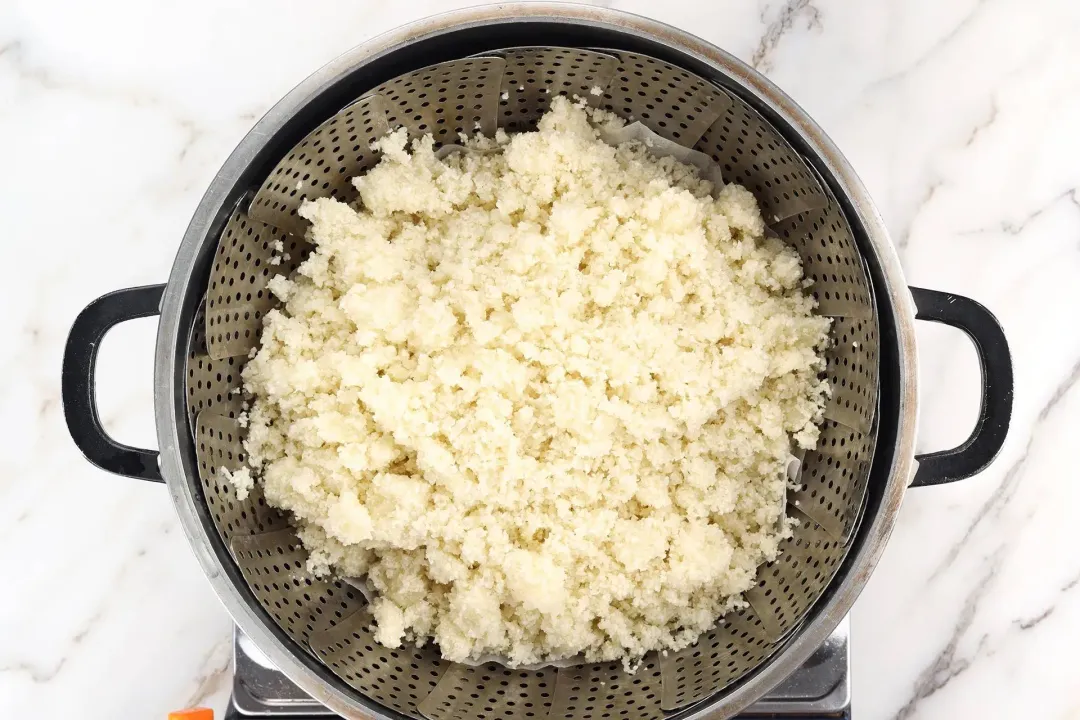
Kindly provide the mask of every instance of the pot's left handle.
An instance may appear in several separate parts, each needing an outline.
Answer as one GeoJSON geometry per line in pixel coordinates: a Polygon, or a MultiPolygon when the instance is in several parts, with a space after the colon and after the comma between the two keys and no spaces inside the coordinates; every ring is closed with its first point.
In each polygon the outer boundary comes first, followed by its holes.
{"type": "Polygon", "coordinates": [[[62,402],[69,433],[86,458],[93,464],[112,473],[163,483],[158,463],[158,452],[127,446],[112,439],[105,431],[99,417],[96,400],[95,365],[102,337],[113,327],[123,322],[159,314],[159,304],[166,285],[152,285],[116,291],[98,298],[83,309],[74,321],[67,340],[62,365],[62,402]]]}

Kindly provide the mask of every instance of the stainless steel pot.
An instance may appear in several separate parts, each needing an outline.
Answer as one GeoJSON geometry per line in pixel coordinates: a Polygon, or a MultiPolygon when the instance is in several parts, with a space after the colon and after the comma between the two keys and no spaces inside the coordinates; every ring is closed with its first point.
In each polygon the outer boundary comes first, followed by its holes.
{"type": "MultiPolygon", "coordinates": [[[[201,311],[220,239],[237,230],[237,217],[261,212],[279,227],[295,232],[285,194],[270,183],[306,144],[320,125],[370,92],[421,68],[444,67],[471,56],[487,57],[504,48],[576,49],[591,58],[639,58],[674,73],[696,78],[746,112],[772,140],[814,176],[809,181],[843,224],[873,307],[876,343],[876,383],[866,418],[874,421],[857,501],[842,523],[842,547],[811,598],[795,617],[755,625],[764,634],[757,653],[713,689],[685,695],[664,686],[665,703],[657,699],[654,710],[643,711],[640,696],[629,703],[641,717],[672,712],[684,717],[727,717],[747,706],[806,661],[848,611],[881,555],[907,487],[950,482],[977,473],[995,457],[1005,439],[1012,405],[1012,369],[1006,340],[995,318],[976,302],[955,295],[907,287],[889,237],[864,187],[834,145],[799,107],[758,73],[722,51],[687,33],[640,17],[593,7],[545,3],[491,5],[427,19],[377,38],[340,57],[303,82],[261,119],[223,166],[198,207],[180,247],[167,285],[127,289],[97,299],[77,317],[68,340],[63,367],[63,401],[71,435],[91,462],[111,472],[167,483],[185,532],[214,589],[242,630],[299,686],[342,716],[359,718],[422,714],[437,718],[468,717],[471,705],[438,704],[404,703],[350,680],[331,652],[312,651],[313,628],[300,632],[271,608],[240,559],[263,551],[229,544],[198,454],[203,428],[189,412],[193,371],[188,365],[202,324],[201,311]],[[970,438],[956,449],[917,457],[914,452],[918,397],[914,320],[942,322],[965,331],[975,343],[982,369],[983,397],[978,422],[970,438]],[[155,373],[158,452],[123,446],[107,436],[98,419],[94,396],[94,362],[101,337],[120,321],[160,314],[155,373]]],[[[726,647],[736,659],[737,642],[726,647]]]]}

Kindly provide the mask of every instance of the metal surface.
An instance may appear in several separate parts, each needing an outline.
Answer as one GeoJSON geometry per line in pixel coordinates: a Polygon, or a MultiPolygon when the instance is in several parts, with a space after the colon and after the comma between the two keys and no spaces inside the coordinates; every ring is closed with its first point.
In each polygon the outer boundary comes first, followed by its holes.
{"type": "Polygon", "coordinates": [[[248,210],[252,219],[301,237],[307,224],[296,213],[305,199],[328,196],[346,202],[354,201],[359,194],[348,180],[363,173],[378,161],[379,153],[372,149],[371,142],[384,135],[388,129],[385,100],[378,95],[358,99],[332,116],[297,144],[267,177],[255,195],[248,210]]]}
{"type": "Polygon", "coordinates": [[[234,628],[232,693],[230,699],[230,709],[245,716],[290,718],[302,717],[333,717],[334,713],[324,705],[314,700],[271,663],[252,641],[234,628]]]}
{"type": "MultiPolygon", "coordinates": [[[[304,239],[289,235],[286,231],[251,218],[238,207],[223,231],[219,240],[205,301],[205,339],[207,354],[214,359],[242,357],[256,344],[263,316],[274,304],[273,297],[267,288],[268,281],[275,275],[292,273],[311,247],[304,239]]],[[[239,374],[223,379],[209,373],[192,379],[189,374],[189,387],[199,381],[231,392],[239,388],[239,374]]]]}
{"type": "Polygon", "coordinates": [[[849,652],[850,634],[850,622],[846,617],[835,630],[801,667],[742,714],[747,717],[800,717],[805,719],[849,717],[851,702],[850,658],[849,652]]]}
{"type": "Polygon", "coordinates": [[[603,98],[593,90],[607,88],[619,64],[619,58],[610,54],[585,49],[551,48],[515,48],[504,53],[505,65],[500,87],[500,97],[498,125],[508,133],[535,130],[537,121],[549,107],[551,98],[558,94],[583,98],[590,106],[599,107],[603,98]]]}
{"type": "MultiPolygon", "coordinates": [[[[744,594],[747,601],[760,619],[767,638],[774,644],[779,643],[803,618],[810,608],[818,599],[839,568],[847,549],[840,541],[832,538],[818,525],[795,508],[788,511],[797,522],[793,536],[782,541],[780,545],[780,554],[777,559],[759,568],[757,585],[744,594]]],[[[821,477],[812,480],[805,477],[805,483],[823,481],[821,477]]],[[[828,476],[840,480],[839,472],[828,476]]]]}
{"type": "MultiPolygon", "coordinates": [[[[849,620],[845,619],[805,663],[764,697],[741,714],[745,717],[762,717],[823,718],[840,716],[850,708],[849,620]]],[[[332,711],[309,697],[279,670],[273,666],[251,641],[238,630],[234,632],[234,651],[231,707],[247,716],[287,718],[332,716],[332,711]]],[[[541,694],[523,697],[519,693],[517,718],[533,718],[544,708],[550,706],[551,700],[541,694]]]]}
{"type": "Polygon", "coordinates": [[[497,126],[499,95],[498,91],[505,62],[501,57],[476,57],[457,59],[397,76],[371,91],[386,100],[386,120],[391,130],[404,126],[412,139],[428,135],[433,137],[435,147],[458,142],[458,134],[472,135],[478,132],[488,136],[493,135],[497,126]]]}
{"type": "MultiPolygon", "coordinates": [[[[696,143],[695,148],[710,155],[721,168],[726,181],[742,184],[755,194],[767,223],[773,226],[778,222],[811,210],[819,210],[829,207],[829,198],[816,179],[814,172],[778,131],[751,106],[732,95],[730,100],[696,143]]],[[[837,208],[833,213],[839,226],[836,231],[850,238],[850,231],[843,232],[847,222],[837,208]]],[[[807,264],[807,273],[812,276],[811,266],[816,256],[802,253],[807,264]]],[[[805,233],[798,233],[791,239],[793,246],[803,249],[798,243],[805,233]]],[[[856,251],[841,249],[842,256],[856,251]]],[[[827,306],[821,312],[832,314],[827,306]]],[[[832,247],[824,247],[825,252],[832,252],[832,247]]]]}
{"type": "MultiPolygon", "coordinates": [[[[169,410],[158,413],[162,467],[186,532],[208,576],[237,622],[280,667],[318,700],[348,718],[378,715],[378,705],[335,680],[326,667],[297,647],[260,606],[216,533],[213,515],[206,510],[198,478],[185,394],[191,325],[208,278],[213,247],[235,203],[306,133],[297,131],[306,123],[313,129],[344,105],[342,93],[360,94],[386,80],[408,70],[410,60],[420,65],[447,60],[448,36],[455,34],[454,52],[489,55],[515,37],[520,45],[558,45],[560,39],[654,57],[722,86],[731,97],[747,101],[789,146],[782,151],[812,158],[817,168],[807,167],[810,181],[821,177],[834,193],[833,211],[852,224],[851,241],[873,278],[879,320],[880,366],[889,372],[880,382],[883,408],[871,482],[867,484],[866,521],[851,536],[851,552],[831,584],[824,573],[803,573],[802,578],[819,583],[809,615],[749,668],[747,676],[682,713],[684,717],[730,716],[761,695],[809,657],[847,611],[880,554],[911,473],[915,425],[914,344],[911,302],[890,243],[864,189],[838,152],[816,126],[778,90],[733,58],[689,35],[651,21],[595,8],[536,3],[471,10],[428,20],[375,40],[335,62],[300,86],[264,118],[230,158],[200,205],[178,254],[162,306],[156,374],[156,404],[169,410]]],[[[784,203],[808,194],[776,192],[769,206],[792,210],[784,203]]],[[[772,613],[775,623],[789,622],[785,613],[772,613]]]]}
{"type": "Polygon", "coordinates": [[[450,665],[440,657],[436,648],[431,643],[421,649],[408,645],[395,649],[386,648],[375,642],[370,613],[358,605],[352,613],[311,638],[310,645],[315,654],[339,677],[351,687],[385,706],[410,717],[421,718],[420,704],[434,692],[450,665]]]}
{"type": "Polygon", "coordinates": [[[603,107],[629,121],[640,121],[662,136],[687,147],[692,147],[726,110],[730,110],[731,100],[722,90],[702,78],[683,69],[649,56],[624,52],[614,52],[620,61],[614,77],[603,93],[603,107]]]}
{"type": "Polygon", "coordinates": [[[855,477],[845,475],[855,467],[851,462],[841,462],[856,457],[866,457],[870,450],[871,437],[833,420],[825,420],[822,425],[820,438],[816,448],[806,453],[802,459],[801,484],[797,490],[789,493],[789,501],[804,515],[811,519],[833,538],[847,544],[856,528],[860,507],[851,501],[851,493],[865,494],[865,485],[869,474],[860,470],[855,477]],[[834,478],[838,473],[842,476],[838,482],[834,478]]]}
{"type": "Polygon", "coordinates": [[[744,668],[756,666],[767,659],[774,650],[775,644],[769,637],[762,620],[752,609],[748,608],[728,615],[718,625],[702,635],[695,643],[681,652],[661,654],[660,661],[662,673],[667,680],[662,687],[661,708],[668,711],[689,706],[705,700],[714,695],[716,686],[725,686],[744,673],[744,668]]]}
{"type": "Polygon", "coordinates": [[[204,500],[221,539],[227,543],[250,536],[284,530],[289,527],[286,519],[279,511],[268,506],[259,487],[253,487],[244,502],[238,501],[235,489],[222,475],[221,468],[234,466],[242,461],[244,452],[240,444],[241,429],[237,420],[208,411],[199,413],[193,425],[197,446],[196,452],[204,500]]]}
{"type": "Polygon", "coordinates": [[[557,717],[553,705],[558,679],[562,674],[551,667],[535,671],[513,670],[494,663],[488,663],[477,667],[451,663],[436,686],[418,708],[422,716],[435,720],[466,720],[505,716],[509,718],[521,717],[532,718],[557,717]]]}

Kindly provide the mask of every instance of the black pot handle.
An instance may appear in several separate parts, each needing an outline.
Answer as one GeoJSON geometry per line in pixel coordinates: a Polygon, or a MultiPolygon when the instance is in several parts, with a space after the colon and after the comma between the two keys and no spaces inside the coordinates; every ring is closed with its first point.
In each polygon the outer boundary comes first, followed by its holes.
{"type": "Polygon", "coordinates": [[[938,322],[963,330],[974,343],[981,369],[982,391],[980,411],[974,430],[964,443],[953,449],[916,456],[919,466],[910,487],[916,487],[948,483],[975,475],[991,463],[1003,446],[1009,426],[1013,402],[1013,371],[1010,351],[1001,325],[989,310],[974,300],[949,293],[911,287],[917,319],[938,322]]]}
{"type": "Polygon", "coordinates": [[[126,321],[159,314],[159,304],[166,285],[153,285],[120,290],[100,297],[84,308],[74,321],[67,340],[62,365],[62,403],[70,435],[87,459],[98,467],[116,474],[163,483],[159,468],[157,451],[134,448],[117,442],[107,435],[99,417],[96,400],[95,369],[98,350],[103,337],[113,327],[126,321]]]}

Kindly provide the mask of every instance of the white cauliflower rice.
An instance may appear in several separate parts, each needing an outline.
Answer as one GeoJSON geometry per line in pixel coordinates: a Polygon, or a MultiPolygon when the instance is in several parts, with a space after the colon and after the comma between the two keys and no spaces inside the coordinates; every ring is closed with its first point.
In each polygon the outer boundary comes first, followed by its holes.
{"type": "Polygon", "coordinates": [[[372,606],[379,642],[390,647],[434,638],[445,658],[464,662],[495,654],[518,666],[582,655],[589,661],[634,660],[651,650],[684,648],[734,607],[789,530],[785,519],[786,467],[796,446],[813,447],[828,387],[819,377],[829,320],[813,315],[798,256],[778,240],[764,238],[764,223],[752,194],[736,184],[715,189],[688,166],[654,155],[640,142],[613,147],[600,141],[596,125],[619,126],[623,121],[555,97],[537,132],[467,140],[465,150],[437,160],[430,136],[408,146],[403,129],[381,139],[382,162],[354,182],[361,196],[360,210],[328,198],[303,205],[315,250],[291,279],[276,278],[270,286],[284,306],[267,314],[260,349],[244,370],[245,391],[252,396],[246,443],[252,471],[237,474],[242,493],[254,477],[271,504],[292,513],[316,571],[367,579],[376,596],[372,606]]]}

